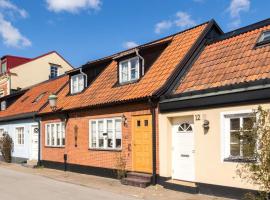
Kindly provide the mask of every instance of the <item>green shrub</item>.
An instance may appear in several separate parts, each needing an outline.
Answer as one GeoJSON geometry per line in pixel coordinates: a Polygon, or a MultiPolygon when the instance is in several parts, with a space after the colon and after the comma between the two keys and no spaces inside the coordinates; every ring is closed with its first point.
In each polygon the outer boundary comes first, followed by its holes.
{"type": "Polygon", "coordinates": [[[7,134],[3,134],[5,135],[0,139],[0,150],[3,158],[5,162],[10,163],[12,160],[12,156],[11,156],[13,149],[13,141],[11,137],[7,134]]]}

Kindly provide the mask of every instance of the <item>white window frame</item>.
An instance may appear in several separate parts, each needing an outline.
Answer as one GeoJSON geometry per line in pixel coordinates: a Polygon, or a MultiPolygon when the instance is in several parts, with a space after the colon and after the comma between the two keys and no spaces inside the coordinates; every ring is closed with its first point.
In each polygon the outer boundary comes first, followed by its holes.
{"type": "Polygon", "coordinates": [[[63,138],[65,139],[65,143],[66,143],[65,132],[65,123],[63,122],[56,122],[52,123],[46,123],[45,126],[45,145],[48,147],[63,147],[66,145],[64,144],[63,143],[63,138]],[[57,131],[57,126],[59,126],[59,131],[60,129],[59,136],[60,142],[58,146],[57,141],[56,135],[57,131]],[[49,128],[49,141],[48,143],[48,138],[47,133],[49,128]],[[52,140],[54,136],[54,144],[52,144],[52,140]],[[53,124],[53,128],[52,130],[52,126],[53,124]],[[53,133],[52,131],[53,129],[53,133]]]}
{"type": "Polygon", "coordinates": [[[1,64],[1,73],[3,74],[7,72],[7,61],[3,62],[1,64]],[[4,66],[4,71],[3,69],[4,66]]]}
{"type": "Polygon", "coordinates": [[[18,146],[24,146],[26,141],[25,138],[25,133],[26,131],[25,126],[16,126],[15,129],[15,133],[16,143],[14,143],[18,146]],[[22,128],[23,130],[23,138],[22,136],[23,140],[23,143],[20,144],[18,141],[18,139],[19,139],[17,130],[19,129],[22,128]]]}
{"type": "Polygon", "coordinates": [[[55,65],[52,64],[50,67],[50,78],[54,78],[58,77],[59,73],[59,66],[55,65]],[[51,75],[54,74],[54,76],[51,75]],[[55,72],[56,70],[56,74],[55,72]],[[55,73],[52,73],[53,72],[55,73]]]}
{"type": "Polygon", "coordinates": [[[109,118],[93,119],[89,120],[89,148],[92,149],[108,150],[122,150],[123,140],[123,135],[122,122],[122,118],[120,117],[111,117],[113,118],[109,118]],[[112,147],[108,147],[108,143],[106,148],[105,145],[105,137],[103,138],[104,146],[105,147],[99,147],[99,137],[98,122],[101,121],[103,122],[103,133],[108,133],[107,128],[107,122],[108,120],[112,120],[112,126],[113,124],[112,133],[112,138],[113,142],[112,147]],[[119,148],[116,147],[116,120],[119,120],[121,124],[121,143],[121,147],[119,148]],[[96,145],[95,148],[92,144],[92,122],[95,122],[96,124],[96,145]]]}
{"type": "Polygon", "coordinates": [[[120,84],[125,83],[126,83],[138,80],[140,77],[140,59],[137,55],[136,57],[134,57],[124,60],[120,62],[119,63],[119,80],[120,84]],[[137,77],[136,77],[132,79],[131,76],[131,61],[133,60],[137,60],[137,62],[136,69],[138,73],[137,72],[137,77]],[[123,63],[125,63],[128,62],[128,77],[126,81],[123,80],[122,74],[123,70],[122,71],[123,63]]]}
{"type": "Polygon", "coordinates": [[[270,41],[268,40],[270,39],[266,40],[265,39],[266,36],[264,35],[269,34],[270,36],[270,30],[266,30],[268,31],[265,31],[261,34],[259,39],[258,42],[259,43],[270,41]]]}
{"type": "Polygon", "coordinates": [[[81,74],[79,74],[71,76],[70,81],[70,90],[71,94],[75,94],[79,93],[84,90],[85,86],[85,75],[81,74]],[[83,83],[81,84],[82,86],[80,89],[80,85],[79,81],[81,79],[78,77],[82,77],[83,79],[82,78],[83,83]],[[74,90],[74,83],[76,79],[77,83],[76,86],[75,84],[76,90],[74,90]]]}
{"type": "MultiPolygon", "coordinates": [[[[234,117],[228,117],[231,116],[236,115],[240,117],[241,118],[246,117],[253,113],[253,111],[251,110],[240,110],[238,111],[234,111],[222,112],[221,115],[221,154],[221,160],[223,163],[225,158],[226,159],[230,158],[230,119],[234,117]]],[[[241,123],[240,124],[241,126],[241,123]]]]}

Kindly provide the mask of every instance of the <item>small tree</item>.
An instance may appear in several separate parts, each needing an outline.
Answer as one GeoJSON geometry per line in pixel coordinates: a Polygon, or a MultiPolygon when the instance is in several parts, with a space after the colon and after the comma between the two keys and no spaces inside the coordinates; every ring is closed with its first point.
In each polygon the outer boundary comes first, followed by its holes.
{"type": "Polygon", "coordinates": [[[116,155],[115,162],[116,160],[115,164],[116,174],[118,179],[121,179],[125,177],[126,175],[126,159],[124,153],[120,152],[116,155]]]}
{"type": "Polygon", "coordinates": [[[5,162],[10,163],[12,160],[12,156],[11,156],[13,148],[13,143],[12,139],[8,134],[4,134],[2,138],[0,140],[0,150],[2,155],[5,162]]]}
{"type": "Polygon", "coordinates": [[[269,200],[270,186],[270,110],[264,110],[260,105],[257,110],[254,111],[254,116],[255,114],[254,121],[252,123],[253,125],[250,131],[246,131],[245,134],[241,134],[242,140],[246,142],[243,149],[245,155],[252,155],[252,159],[245,163],[238,166],[237,172],[240,177],[248,182],[258,186],[261,192],[256,196],[253,194],[247,194],[245,198],[247,199],[251,199],[255,200],[260,199],[265,199],[269,200]]]}

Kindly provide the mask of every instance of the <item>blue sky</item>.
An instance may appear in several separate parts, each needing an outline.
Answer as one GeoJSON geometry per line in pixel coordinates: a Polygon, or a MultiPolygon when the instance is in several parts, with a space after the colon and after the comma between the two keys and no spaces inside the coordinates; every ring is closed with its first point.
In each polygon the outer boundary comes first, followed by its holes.
{"type": "Polygon", "coordinates": [[[145,43],[182,30],[209,20],[214,18],[225,32],[268,18],[270,4],[269,0],[155,0],[44,0],[0,0],[0,55],[4,55],[9,54],[28,57],[34,57],[52,50],[57,51],[75,66],[80,66],[90,60],[100,58],[136,45],[145,43]]]}

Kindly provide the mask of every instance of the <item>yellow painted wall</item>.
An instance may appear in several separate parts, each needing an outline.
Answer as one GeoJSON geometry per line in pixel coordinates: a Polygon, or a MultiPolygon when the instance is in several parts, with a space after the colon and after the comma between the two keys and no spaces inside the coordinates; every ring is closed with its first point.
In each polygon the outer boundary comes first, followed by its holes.
{"type": "MultiPolygon", "coordinates": [[[[159,114],[159,134],[160,170],[160,176],[167,177],[171,177],[172,161],[172,126],[182,120],[185,121],[189,115],[194,118],[195,146],[195,182],[205,183],[226,186],[250,189],[256,189],[255,185],[248,184],[237,176],[236,173],[238,163],[228,162],[224,162],[222,154],[223,151],[222,146],[222,118],[223,114],[238,111],[247,112],[257,108],[259,106],[254,104],[252,105],[236,106],[206,109],[191,111],[185,111],[171,113],[159,114]],[[210,126],[209,132],[205,134],[202,126],[204,119],[209,120],[210,126]],[[195,115],[200,115],[201,119],[199,121],[195,120],[195,115]]],[[[270,107],[266,104],[262,104],[263,107],[268,108],[270,107]]]]}
{"type": "Polygon", "coordinates": [[[64,60],[56,53],[52,53],[50,54],[42,57],[14,68],[10,70],[11,74],[11,89],[23,88],[27,88],[28,87],[47,80],[49,79],[50,71],[50,64],[56,64],[61,66],[58,71],[59,75],[61,75],[68,71],[72,69],[72,66],[64,60]]]}

